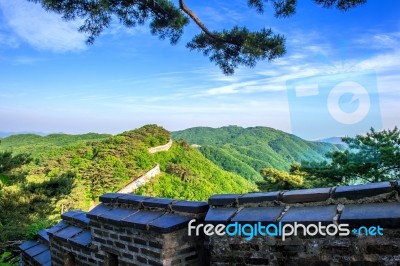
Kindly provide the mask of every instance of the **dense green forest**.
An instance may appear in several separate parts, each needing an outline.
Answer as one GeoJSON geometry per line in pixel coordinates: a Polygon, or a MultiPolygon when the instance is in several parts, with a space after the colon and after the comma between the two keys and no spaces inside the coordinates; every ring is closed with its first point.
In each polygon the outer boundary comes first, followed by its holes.
{"type": "Polygon", "coordinates": [[[241,176],[223,170],[204,157],[197,149],[191,147],[184,141],[175,142],[169,151],[152,154],[148,153],[148,148],[164,144],[171,138],[170,133],[161,127],[149,125],[138,129],[125,132],[116,136],[92,134],[72,136],[60,134],[43,137],[31,135],[19,135],[2,138],[0,156],[10,167],[0,168],[0,244],[10,240],[31,238],[41,229],[51,225],[60,218],[61,209],[80,209],[87,210],[103,193],[116,191],[132,179],[141,175],[159,163],[163,173],[151,183],[141,188],[137,193],[149,195],[198,200],[205,200],[214,193],[244,193],[257,190],[255,185],[241,176]]]}
{"type": "Polygon", "coordinates": [[[181,131],[172,132],[173,139],[185,139],[191,144],[197,144],[201,146],[200,150],[204,156],[225,170],[233,172],[245,177],[250,180],[258,181],[262,179],[260,171],[265,168],[271,168],[288,171],[293,163],[304,161],[321,161],[327,158],[324,156],[329,152],[342,150],[346,147],[339,145],[335,145],[327,143],[308,141],[282,131],[266,127],[258,127],[244,128],[237,126],[228,126],[219,128],[201,127],[192,128],[181,131]]]}

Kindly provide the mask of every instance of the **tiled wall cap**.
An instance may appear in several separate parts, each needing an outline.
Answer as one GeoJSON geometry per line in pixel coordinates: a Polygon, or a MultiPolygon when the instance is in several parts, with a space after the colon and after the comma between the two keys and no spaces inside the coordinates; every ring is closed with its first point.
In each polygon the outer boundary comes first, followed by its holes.
{"type": "Polygon", "coordinates": [[[173,200],[168,198],[160,198],[152,197],[150,198],[146,198],[142,203],[144,207],[157,208],[169,209],[168,208],[170,204],[171,204],[173,200]]]}
{"type": "Polygon", "coordinates": [[[208,203],[211,205],[216,206],[224,206],[233,205],[237,203],[237,200],[239,196],[242,196],[239,194],[217,194],[212,196],[208,199],[208,203]]]}
{"type": "Polygon", "coordinates": [[[308,224],[312,223],[316,224],[320,221],[323,225],[325,224],[329,224],[333,222],[333,219],[336,214],[337,205],[330,205],[328,206],[318,206],[296,207],[291,207],[283,216],[280,221],[283,223],[292,223],[296,222],[304,224],[308,224]]]}
{"type": "Polygon", "coordinates": [[[92,240],[90,231],[86,230],[68,239],[68,243],[69,242],[80,247],[85,248],[89,246],[91,244],[92,240]]]}
{"type": "Polygon", "coordinates": [[[391,192],[393,189],[390,183],[391,182],[381,182],[377,183],[373,183],[360,185],[347,186],[343,186],[337,187],[333,195],[334,198],[338,198],[357,199],[374,196],[376,196],[380,194],[387,193],[391,192]]]}
{"type": "Polygon", "coordinates": [[[118,197],[120,197],[124,195],[125,194],[117,193],[107,193],[100,196],[99,201],[103,203],[116,203],[118,199],[118,197]]]}
{"type": "Polygon", "coordinates": [[[183,228],[187,228],[187,225],[191,218],[175,214],[171,214],[167,213],[155,219],[148,224],[149,228],[149,230],[162,233],[167,233],[175,231],[183,228]]]}
{"type": "Polygon", "coordinates": [[[40,231],[39,230],[38,235],[39,237],[44,244],[49,245],[49,240],[48,229],[44,229],[40,231]]]}
{"type": "Polygon", "coordinates": [[[400,228],[400,202],[390,202],[388,203],[382,203],[360,204],[353,204],[345,205],[344,209],[339,219],[339,223],[347,223],[353,226],[375,226],[379,225],[384,228],[400,228]]]}
{"type": "Polygon", "coordinates": [[[209,206],[207,202],[195,201],[187,201],[181,200],[179,201],[173,202],[172,206],[171,207],[173,211],[190,213],[197,214],[208,212],[209,206]]]}
{"type": "Polygon", "coordinates": [[[235,215],[231,220],[231,222],[248,223],[255,223],[260,222],[264,224],[265,223],[274,223],[278,220],[277,219],[281,214],[283,212],[284,208],[283,206],[278,206],[274,207],[254,207],[244,208],[242,209],[237,213],[235,215]]]}
{"type": "Polygon", "coordinates": [[[74,211],[69,211],[65,213],[62,214],[61,217],[64,221],[76,223],[77,224],[85,227],[88,226],[90,219],[88,218],[87,217],[85,212],[78,210],[72,210],[74,211]]]}
{"type": "Polygon", "coordinates": [[[288,203],[296,203],[313,202],[324,201],[328,199],[330,195],[329,195],[331,188],[312,188],[314,189],[309,189],[295,190],[287,191],[283,193],[283,202],[288,203]]]}
{"type": "Polygon", "coordinates": [[[142,202],[149,197],[145,196],[130,194],[122,194],[122,195],[118,197],[118,203],[131,205],[131,206],[135,208],[139,208],[140,207],[142,202]]]}
{"type": "Polygon", "coordinates": [[[233,216],[237,211],[237,209],[235,208],[210,208],[205,218],[205,222],[208,223],[228,223],[233,216]]]}
{"type": "Polygon", "coordinates": [[[245,194],[238,198],[238,200],[239,204],[254,203],[259,203],[271,201],[277,201],[280,199],[279,194],[280,196],[280,191],[275,191],[273,192],[265,192],[251,193],[245,194]]]}

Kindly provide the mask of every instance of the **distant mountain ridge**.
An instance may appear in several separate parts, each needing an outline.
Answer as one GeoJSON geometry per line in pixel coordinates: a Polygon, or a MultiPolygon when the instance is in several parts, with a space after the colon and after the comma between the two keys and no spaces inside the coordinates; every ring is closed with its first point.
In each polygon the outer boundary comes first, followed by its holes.
{"type": "Polygon", "coordinates": [[[348,145],[346,143],[342,141],[342,137],[329,137],[331,138],[326,138],[317,140],[318,142],[322,142],[327,143],[339,145],[346,145],[344,146],[348,145]]]}
{"type": "Polygon", "coordinates": [[[200,150],[204,156],[225,170],[237,173],[251,180],[260,180],[261,176],[259,172],[262,168],[270,167],[287,171],[294,162],[309,161],[320,161],[325,159],[325,154],[332,151],[345,149],[341,145],[312,141],[308,141],[296,136],[276,129],[265,127],[254,127],[244,128],[237,126],[228,126],[220,128],[200,127],[192,128],[180,131],[172,132],[173,139],[185,139],[191,144],[201,145],[200,150]]]}
{"type": "Polygon", "coordinates": [[[48,133],[40,132],[29,131],[13,132],[6,132],[0,131],[0,138],[4,138],[7,137],[14,135],[27,134],[33,134],[41,136],[45,136],[49,134],[48,133]]]}

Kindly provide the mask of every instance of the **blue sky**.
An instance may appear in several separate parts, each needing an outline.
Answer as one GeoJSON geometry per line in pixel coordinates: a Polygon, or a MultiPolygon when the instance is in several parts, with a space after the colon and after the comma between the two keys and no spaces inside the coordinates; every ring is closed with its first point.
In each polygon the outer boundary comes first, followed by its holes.
{"type": "Polygon", "coordinates": [[[400,0],[369,0],[367,4],[344,13],[333,9],[324,9],[309,1],[299,1],[297,13],[290,18],[276,19],[270,10],[261,16],[246,7],[246,1],[186,1],[212,31],[241,24],[253,29],[270,27],[277,33],[285,34],[287,41],[287,54],[273,62],[259,62],[255,68],[239,68],[234,76],[224,76],[218,68],[200,53],[186,49],[185,44],[200,30],[191,22],[177,46],[171,46],[168,41],[161,41],[149,33],[147,25],[129,29],[115,22],[90,47],[85,44],[86,36],[78,32],[79,21],[65,22],[58,15],[45,12],[40,6],[25,0],[0,0],[0,131],[29,131],[74,133],[95,132],[118,133],[152,123],[159,124],[172,131],[195,126],[217,127],[229,125],[274,127],[309,139],[360,133],[372,126],[378,129],[391,128],[400,124],[400,31],[400,0]]]}

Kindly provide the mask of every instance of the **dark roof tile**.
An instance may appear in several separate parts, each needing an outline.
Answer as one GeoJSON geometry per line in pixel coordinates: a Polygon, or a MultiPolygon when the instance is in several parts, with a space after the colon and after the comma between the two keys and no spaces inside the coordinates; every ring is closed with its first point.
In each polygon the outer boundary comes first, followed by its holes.
{"type": "Polygon", "coordinates": [[[174,211],[190,213],[196,213],[194,214],[202,213],[206,213],[209,208],[209,206],[207,202],[191,201],[185,201],[181,200],[183,201],[178,201],[173,203],[172,206],[172,210],[174,211]]]}
{"type": "Polygon", "coordinates": [[[328,206],[319,206],[297,207],[292,207],[285,213],[281,219],[281,223],[292,223],[296,222],[304,224],[308,224],[313,223],[317,224],[319,222],[324,225],[328,224],[333,223],[333,219],[337,212],[337,205],[330,205],[328,206]]]}
{"type": "Polygon", "coordinates": [[[294,203],[311,202],[324,201],[328,199],[331,188],[313,188],[315,189],[311,189],[293,190],[284,192],[283,197],[283,202],[288,203],[294,203]]]}
{"type": "Polygon", "coordinates": [[[375,226],[380,225],[381,227],[394,228],[398,228],[400,224],[400,203],[396,202],[392,202],[390,203],[382,203],[360,204],[352,204],[346,205],[339,219],[339,223],[347,223],[353,226],[375,226]]]}
{"type": "Polygon", "coordinates": [[[28,256],[33,257],[49,249],[46,245],[39,243],[39,244],[32,247],[28,249],[24,250],[24,251],[28,256]]]}
{"type": "Polygon", "coordinates": [[[390,183],[391,182],[382,182],[378,183],[374,183],[359,185],[347,186],[343,186],[337,187],[334,193],[334,198],[360,199],[361,198],[374,196],[385,193],[391,192],[393,189],[390,183]]]}
{"type": "Polygon", "coordinates": [[[236,204],[237,200],[238,197],[242,195],[236,194],[217,194],[212,196],[208,199],[208,203],[211,205],[218,206],[226,206],[236,204]]]}
{"type": "Polygon", "coordinates": [[[259,203],[271,201],[275,201],[279,200],[280,191],[275,191],[273,192],[268,192],[250,193],[246,194],[238,198],[238,200],[239,204],[252,203],[259,203]]]}
{"type": "Polygon", "coordinates": [[[244,208],[239,211],[231,220],[232,222],[249,223],[255,223],[259,222],[266,223],[274,223],[280,215],[284,209],[284,207],[280,206],[276,206],[278,207],[254,207],[244,208]]]}
{"type": "Polygon", "coordinates": [[[188,217],[183,216],[175,214],[171,214],[167,213],[157,218],[149,223],[149,230],[153,230],[157,232],[164,233],[172,232],[173,231],[186,227],[188,223],[191,219],[188,217]]]}
{"type": "Polygon", "coordinates": [[[39,245],[39,242],[35,241],[34,241],[28,240],[30,241],[26,241],[22,243],[19,247],[20,250],[23,251],[24,251],[34,246],[39,245]]]}
{"type": "Polygon", "coordinates": [[[53,235],[59,238],[66,239],[68,239],[82,232],[83,230],[84,229],[77,227],[73,226],[69,226],[53,234],[49,234],[52,235],[53,235]]]}
{"type": "Polygon", "coordinates": [[[205,218],[205,222],[210,223],[228,223],[237,210],[236,208],[210,208],[205,218]]]}
{"type": "Polygon", "coordinates": [[[164,214],[164,212],[154,211],[141,210],[127,217],[120,221],[120,225],[125,226],[131,226],[142,229],[147,229],[147,225],[152,221],[156,219],[164,214]]]}
{"type": "Polygon", "coordinates": [[[171,204],[173,200],[172,199],[164,198],[155,198],[151,197],[153,198],[148,198],[144,199],[143,203],[142,203],[144,207],[152,207],[168,209],[169,205],[171,204]]]}
{"type": "Polygon", "coordinates": [[[39,238],[46,243],[49,244],[49,240],[48,229],[44,229],[38,232],[38,234],[39,238]]]}
{"type": "Polygon", "coordinates": [[[51,257],[50,250],[48,249],[43,252],[33,257],[34,260],[40,265],[46,265],[50,263],[51,263],[51,257]]]}
{"type": "Polygon", "coordinates": [[[74,211],[69,211],[61,215],[62,219],[68,222],[74,222],[80,225],[85,227],[86,226],[89,224],[90,219],[88,218],[87,217],[85,212],[77,210],[72,210],[74,211]]]}
{"type": "Polygon", "coordinates": [[[69,239],[70,242],[82,247],[86,247],[90,245],[92,241],[92,239],[90,231],[85,230],[77,235],[69,239]]]}
{"type": "Polygon", "coordinates": [[[100,196],[99,201],[103,203],[116,203],[119,197],[120,197],[124,194],[118,193],[107,193],[100,196]]]}
{"type": "Polygon", "coordinates": [[[132,205],[132,207],[137,208],[139,208],[142,202],[149,197],[139,195],[129,194],[124,194],[118,198],[118,203],[127,204],[132,205]]]}

